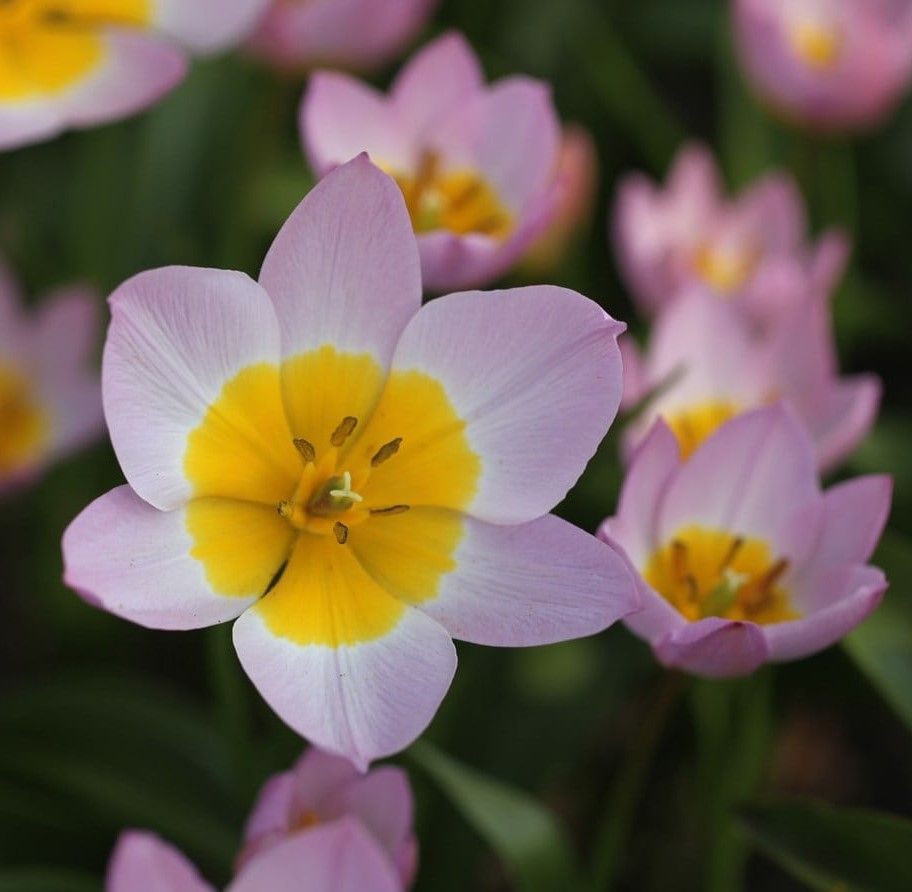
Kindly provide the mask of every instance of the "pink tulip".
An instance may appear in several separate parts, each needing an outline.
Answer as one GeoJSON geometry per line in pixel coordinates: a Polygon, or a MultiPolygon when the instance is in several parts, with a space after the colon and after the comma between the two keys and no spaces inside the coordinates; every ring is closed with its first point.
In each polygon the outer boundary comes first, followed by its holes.
{"type": "Polygon", "coordinates": [[[785,117],[813,129],[827,131],[861,129],[878,124],[895,108],[912,79],[912,5],[906,0],[733,0],[734,29],[740,63],[751,85],[767,103],[785,117]]]}
{"type": "Polygon", "coordinates": [[[298,834],[311,832],[315,828],[348,816],[355,818],[370,833],[400,877],[403,889],[412,885],[417,868],[418,843],[413,830],[413,798],[407,774],[401,769],[391,766],[381,766],[363,776],[346,760],[310,747],[291,771],[274,776],[264,786],[246,827],[244,848],[239,859],[240,866],[298,834]]]}
{"type": "MultiPolygon", "coordinates": [[[[401,882],[380,847],[359,822],[351,818],[344,818],[291,837],[251,859],[243,866],[224,892],[369,892],[402,892],[401,882]]],[[[215,892],[215,888],[204,880],[189,860],[172,846],[152,834],[138,831],[128,831],[121,835],[110,862],[106,882],[106,892],[215,892]]]]}
{"type": "Polygon", "coordinates": [[[70,525],[63,542],[67,582],[94,604],[152,629],[194,629],[236,619],[233,641],[243,666],[265,699],[290,726],[326,751],[347,757],[363,771],[372,760],[401,750],[424,731],[445,695],[457,666],[453,638],[491,645],[526,646],[594,634],[637,607],[636,587],[621,557],[594,538],[547,513],[565,496],[598,446],[616,412],[621,394],[621,362],[616,340],[625,327],[578,293],[550,286],[448,295],[423,306],[419,253],[402,195],[394,182],[362,156],[332,172],[306,197],[273,242],[257,283],[240,273],[178,267],[142,273],[116,290],[103,364],[104,401],[111,438],[128,483],[97,499],[70,525]]]}
{"type": "Polygon", "coordinates": [[[839,378],[828,310],[819,301],[807,300],[782,317],[773,330],[759,337],[735,307],[700,288],[682,295],[655,321],[645,355],[641,357],[632,341],[625,336],[622,346],[625,359],[625,391],[623,405],[630,409],[642,403],[642,408],[624,436],[628,456],[660,417],[671,427],[685,458],[722,424],[734,416],[780,399],[789,403],[813,439],[820,470],[831,470],[852,452],[876,420],[881,386],[877,376],[863,375],[839,378]]]}
{"type": "Polygon", "coordinates": [[[887,586],[883,572],[867,564],[890,513],[891,480],[882,476],[859,477],[822,492],[818,483],[815,451],[807,434],[792,413],[781,405],[746,413],[725,424],[684,462],[674,434],[660,419],[634,457],[623,486],[617,515],[604,523],[600,533],[623,548],[642,580],[644,609],[624,620],[634,633],[649,642],[660,663],[700,675],[722,677],[749,674],[765,662],[794,660],[827,648],[856,626],[878,605],[887,586]]]}
{"type": "Polygon", "coordinates": [[[697,284],[734,303],[758,323],[765,324],[811,293],[828,297],[843,272],[848,254],[848,241],[842,233],[831,229],[814,246],[808,242],[806,217],[802,199],[793,181],[785,174],[771,172],[735,198],[726,197],[716,162],[708,149],[691,144],[679,152],[663,189],[641,174],[626,176],[619,188],[612,225],[620,269],[641,309],[649,316],[657,314],[689,285],[697,284]]]}
{"type": "Polygon", "coordinates": [[[54,462],[100,436],[103,430],[100,384],[93,360],[100,324],[96,308],[97,296],[86,288],[65,288],[47,296],[35,313],[26,312],[16,284],[6,269],[0,265],[0,442],[0,491],[27,483],[54,462]]]}
{"type": "Polygon", "coordinates": [[[279,68],[295,71],[306,71],[318,66],[359,70],[368,70],[380,67],[395,58],[425,24],[438,4],[437,0],[294,0],[273,0],[251,41],[250,47],[254,54],[279,68]]]}
{"type": "Polygon", "coordinates": [[[187,68],[187,51],[207,52],[223,48],[242,38],[253,26],[269,0],[95,0],[15,0],[0,4],[0,45],[5,53],[15,46],[16,65],[6,64],[0,57],[0,149],[11,149],[50,138],[67,129],[89,127],[126,117],[157,101],[184,78],[187,68]]]}
{"type": "Polygon", "coordinates": [[[547,84],[516,75],[486,87],[477,57],[462,36],[450,33],[424,48],[404,67],[386,96],[352,77],[333,72],[318,72],[313,77],[301,107],[300,124],[303,142],[313,169],[319,177],[366,150],[374,162],[396,179],[404,196],[419,243],[425,288],[436,291],[474,287],[490,282],[507,272],[556,217],[560,192],[557,174],[560,128],[547,84]]]}

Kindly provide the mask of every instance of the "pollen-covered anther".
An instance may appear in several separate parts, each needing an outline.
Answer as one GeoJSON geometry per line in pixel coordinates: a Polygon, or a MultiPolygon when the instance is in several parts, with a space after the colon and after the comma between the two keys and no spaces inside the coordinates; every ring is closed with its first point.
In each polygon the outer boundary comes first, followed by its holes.
{"type": "Polygon", "coordinates": [[[343,545],[348,541],[349,529],[344,523],[336,522],[333,526],[333,532],[337,541],[341,545],[343,545]]]}
{"type": "Polygon", "coordinates": [[[293,441],[293,445],[303,458],[305,462],[310,463],[315,461],[316,457],[316,452],[315,448],[311,442],[303,438],[295,438],[293,441]]]}
{"type": "Polygon", "coordinates": [[[351,416],[346,416],[341,421],[332,434],[330,439],[331,445],[338,448],[342,446],[354,431],[358,424],[358,418],[351,416]]]}
{"type": "Polygon", "coordinates": [[[371,459],[371,466],[376,467],[382,464],[386,461],[394,456],[398,452],[404,438],[398,437],[380,447],[371,459]]]}

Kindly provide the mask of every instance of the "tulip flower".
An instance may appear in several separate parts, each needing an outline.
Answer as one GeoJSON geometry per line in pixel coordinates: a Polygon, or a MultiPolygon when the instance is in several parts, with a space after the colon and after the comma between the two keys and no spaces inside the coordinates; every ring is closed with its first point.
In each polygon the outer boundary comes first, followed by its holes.
{"type": "Polygon", "coordinates": [[[186,50],[203,52],[220,49],[239,39],[252,28],[268,0],[53,0],[7,0],[0,4],[0,149],[10,149],[50,138],[67,129],[89,127],[126,117],[157,101],[184,78],[187,67],[186,50]]]}
{"type": "Polygon", "coordinates": [[[573,239],[589,221],[598,191],[598,157],[596,145],[590,133],[580,126],[571,124],[564,128],[558,162],[558,176],[562,190],[557,212],[552,223],[528,250],[523,259],[524,272],[530,275],[545,274],[559,266],[567,253],[573,239]]]}
{"type": "Polygon", "coordinates": [[[780,405],[748,412],[726,423],[685,461],[681,458],[675,436],[663,421],[658,421],[634,458],[622,488],[617,515],[605,522],[599,534],[620,544],[642,578],[644,609],[625,621],[634,633],[649,642],[659,663],[703,676],[724,677],[748,674],[765,662],[793,660],[827,648],[856,626],[878,605],[888,584],[882,571],[866,564],[884,527],[890,506],[891,480],[882,476],[859,477],[822,492],[818,484],[814,448],[806,432],[788,409],[780,405]]]}
{"type": "Polygon", "coordinates": [[[421,308],[420,259],[405,204],[395,182],[360,155],[318,184],[289,219],[267,255],[258,284],[237,272],[173,268],[144,273],[123,285],[111,298],[112,319],[102,367],[106,419],[127,482],[90,505],[64,535],[66,581],[94,604],[151,628],[190,629],[235,619],[234,644],[249,676],[273,709],[296,731],[363,770],[372,759],[401,750],[423,732],[450,685],[457,659],[451,637],[492,645],[532,645],[596,633],[637,607],[636,587],[621,557],[601,543],[547,512],[565,496],[604,436],[621,400],[621,362],[616,340],[624,326],[575,292],[549,286],[446,296],[421,308]]]}
{"type": "Polygon", "coordinates": [[[274,776],[264,786],[247,824],[244,849],[239,859],[241,865],[299,833],[309,833],[313,828],[350,816],[358,820],[376,841],[401,879],[402,888],[410,887],[416,874],[418,845],[413,829],[413,798],[407,774],[401,769],[391,766],[381,766],[362,777],[347,760],[310,748],[299,760],[292,770],[274,776]]]}
{"type": "Polygon", "coordinates": [[[249,43],[251,51],[258,57],[280,69],[305,72],[317,66],[358,70],[372,70],[388,63],[408,44],[426,23],[437,5],[439,0],[311,0],[303,3],[298,0],[273,0],[249,43]]]}
{"type": "Polygon", "coordinates": [[[65,288],[46,296],[36,313],[27,312],[12,276],[0,265],[0,454],[0,492],[18,487],[32,480],[52,463],[101,435],[104,430],[100,387],[93,360],[99,328],[95,295],[86,288],[65,288]]]}
{"type": "Polygon", "coordinates": [[[901,0],[733,0],[734,31],[739,60],[747,80],[765,102],[787,119],[818,131],[846,131],[868,128],[879,123],[894,109],[912,81],[912,5],[901,0]]]}
{"type": "Polygon", "coordinates": [[[804,298],[810,292],[828,297],[843,273],[848,254],[848,241],[842,233],[831,229],[814,246],[808,243],[805,210],[795,183],[785,174],[769,173],[735,198],[726,198],[716,162],[708,149],[691,144],[679,152],[663,189],[641,174],[628,175],[621,183],[614,212],[613,229],[619,265],[629,287],[644,314],[653,317],[689,285],[698,284],[735,303],[760,324],[765,324],[804,298]]]}
{"type": "Polygon", "coordinates": [[[820,470],[830,470],[850,454],[874,424],[879,404],[880,380],[872,374],[840,378],[827,309],[818,301],[808,300],[791,311],[767,336],[757,337],[736,308],[701,289],[679,297],[655,322],[645,356],[639,357],[634,344],[624,337],[626,377],[623,405],[629,408],[641,403],[643,407],[625,434],[627,455],[646,436],[656,418],[662,417],[676,437],[683,457],[687,458],[724,422],[743,412],[782,399],[790,404],[812,437],[820,470]]]}
{"type": "Polygon", "coordinates": [[[485,285],[507,272],[556,216],[560,192],[557,171],[560,129],[547,84],[524,77],[510,77],[486,87],[477,57],[461,35],[448,34],[423,49],[403,68],[387,96],[349,76],[333,72],[316,72],[301,105],[300,123],[302,140],[314,171],[319,177],[366,150],[375,163],[395,178],[404,196],[420,246],[424,286],[434,292],[485,285]]]}
{"type": "MultiPolygon", "coordinates": [[[[345,818],[294,836],[249,861],[226,888],[225,892],[372,892],[402,892],[400,881],[377,843],[355,819],[345,818]]],[[[150,833],[129,830],[121,835],[108,867],[105,892],[215,892],[215,887],[205,881],[191,862],[177,849],[150,833]]]]}

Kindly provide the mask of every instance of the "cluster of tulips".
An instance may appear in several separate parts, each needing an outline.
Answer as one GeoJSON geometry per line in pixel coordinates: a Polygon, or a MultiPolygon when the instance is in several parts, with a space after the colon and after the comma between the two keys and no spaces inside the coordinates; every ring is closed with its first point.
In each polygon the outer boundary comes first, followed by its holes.
{"type": "MultiPolygon", "coordinates": [[[[891,481],[871,475],[821,489],[820,475],[838,468],[876,421],[881,385],[874,375],[839,376],[830,302],[849,258],[849,238],[836,229],[811,239],[802,198],[789,176],[773,172],[731,198],[708,148],[683,146],[663,186],[635,173],[619,184],[613,215],[614,245],[624,281],[652,331],[642,347],[593,300],[549,284],[479,292],[518,266],[537,271],[564,248],[592,203],[594,148],[584,132],[561,125],[547,85],[522,75],[487,84],[478,58],[460,34],[444,34],[414,53],[385,94],[338,68],[369,70],[388,61],[430,20],[431,0],[14,0],[0,5],[0,147],[10,149],[134,113],[180,83],[192,54],[236,46],[286,72],[309,72],[298,118],[303,151],[318,181],[277,234],[256,281],[239,272],[174,266],[140,273],[112,294],[100,381],[93,366],[100,303],[91,291],[65,288],[28,313],[10,273],[0,280],[0,489],[17,490],[106,428],[127,482],[85,507],[62,539],[66,582],[89,604],[149,628],[185,631],[234,620],[233,641],[244,670],[275,714],[313,745],[295,768],[268,783],[251,817],[231,890],[402,890],[418,869],[409,785],[401,769],[369,765],[412,744],[438,711],[457,668],[453,639],[494,646],[540,645],[596,634],[620,620],[667,666],[713,679],[750,674],[767,662],[803,658],[835,643],[878,606],[888,583],[869,562],[890,511],[891,481]],[[595,535],[552,515],[592,457],[620,409],[624,410],[622,494],[595,535]]],[[[731,13],[744,73],[767,103],[791,120],[829,131],[873,126],[897,103],[912,74],[912,10],[891,0],[734,0],[731,13]]],[[[118,843],[107,875],[109,892],[197,892],[211,888],[180,853],[150,834],[129,830],[118,843]]]]}

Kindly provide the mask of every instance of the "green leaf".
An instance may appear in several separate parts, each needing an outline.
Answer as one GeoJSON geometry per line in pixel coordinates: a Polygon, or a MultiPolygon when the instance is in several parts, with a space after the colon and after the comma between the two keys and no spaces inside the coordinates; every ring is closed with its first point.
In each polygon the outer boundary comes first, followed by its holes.
{"type": "Polygon", "coordinates": [[[884,569],[892,585],[881,605],[868,620],[845,639],[844,646],[856,663],[908,727],[912,731],[912,544],[892,532],[884,537],[875,562],[884,569]]]}
{"type": "Polygon", "coordinates": [[[84,874],[69,872],[40,869],[0,869],[0,892],[71,892],[100,892],[101,886],[100,881],[84,874]]]}
{"type": "Polygon", "coordinates": [[[819,803],[790,802],[746,807],[739,814],[740,823],[754,843],[785,870],[814,889],[837,892],[908,892],[912,887],[912,860],[907,856],[912,849],[912,823],[887,814],[863,810],[839,809],[819,803]]]}
{"type": "Polygon", "coordinates": [[[517,885],[524,892],[580,888],[580,874],[569,840],[551,813],[531,796],[465,766],[424,741],[413,746],[409,752],[412,758],[438,785],[460,811],[464,817],[502,859],[517,885]]]}

